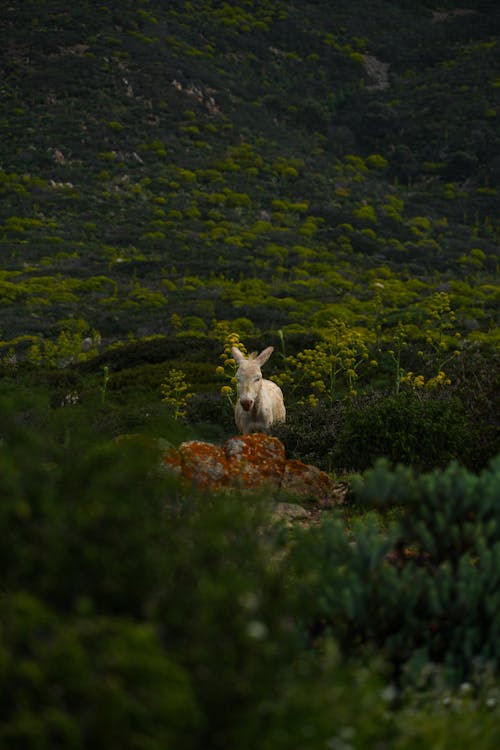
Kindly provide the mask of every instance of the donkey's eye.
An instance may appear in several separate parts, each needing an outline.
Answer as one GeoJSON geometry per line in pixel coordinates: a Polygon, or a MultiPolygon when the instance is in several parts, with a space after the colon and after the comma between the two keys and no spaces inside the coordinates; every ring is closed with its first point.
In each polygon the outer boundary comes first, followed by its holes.
{"type": "Polygon", "coordinates": [[[261,376],[255,376],[254,378],[254,382],[257,382],[261,380],[261,376]]]}

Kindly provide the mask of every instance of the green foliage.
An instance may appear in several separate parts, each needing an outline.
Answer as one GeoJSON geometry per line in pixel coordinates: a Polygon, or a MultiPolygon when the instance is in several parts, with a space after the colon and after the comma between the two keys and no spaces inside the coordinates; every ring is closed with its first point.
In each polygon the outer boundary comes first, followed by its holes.
{"type": "Polygon", "coordinates": [[[372,645],[382,650],[392,664],[396,680],[415,684],[422,677],[420,670],[431,663],[441,667],[445,679],[455,683],[473,675],[477,665],[497,670],[500,663],[499,636],[498,567],[500,560],[500,528],[497,521],[500,462],[498,458],[477,477],[454,463],[447,470],[417,477],[410,469],[401,466],[392,472],[387,462],[381,461],[367,474],[353,483],[354,497],[366,507],[386,508],[396,506],[399,510],[382,534],[375,517],[356,522],[348,536],[341,520],[328,522],[301,535],[295,551],[297,571],[312,634],[328,633],[338,639],[346,653],[354,653],[359,647],[372,645]]]}
{"type": "Polygon", "coordinates": [[[248,355],[245,345],[240,340],[239,334],[235,332],[230,332],[226,325],[219,328],[220,333],[225,332],[224,350],[220,356],[221,363],[216,369],[216,373],[219,377],[223,377],[226,383],[221,387],[220,392],[226,399],[232,409],[234,407],[237,394],[237,387],[236,374],[237,366],[231,350],[234,345],[246,355],[248,355]]]}
{"type": "Polygon", "coordinates": [[[343,320],[335,319],[329,321],[321,333],[321,339],[313,349],[305,349],[297,354],[288,356],[285,361],[286,371],[274,379],[282,386],[299,395],[302,404],[306,402],[313,407],[319,405],[319,398],[325,399],[331,406],[335,400],[346,393],[352,396],[356,394],[355,385],[369,357],[367,344],[365,338],[361,332],[349,326],[343,320]]]}
{"type": "Polygon", "coordinates": [[[402,357],[404,349],[408,347],[408,335],[404,324],[399,320],[393,332],[393,339],[392,343],[394,347],[388,351],[389,355],[393,362],[395,367],[394,378],[394,391],[397,396],[399,393],[402,379],[404,376],[402,366],[402,357]]]}
{"type": "Polygon", "coordinates": [[[357,219],[363,224],[370,223],[377,224],[377,218],[375,210],[373,206],[368,205],[364,205],[360,207],[353,210],[353,216],[357,219]]]}
{"type": "Polygon", "coordinates": [[[366,164],[369,168],[376,169],[385,169],[388,165],[388,161],[384,157],[379,154],[370,154],[366,159],[366,164]]]}
{"type": "Polygon", "coordinates": [[[185,373],[174,368],[170,368],[167,378],[162,382],[161,386],[162,402],[165,404],[176,420],[185,415],[188,402],[193,397],[194,393],[190,392],[185,373]]]}
{"type": "Polygon", "coordinates": [[[432,358],[436,373],[442,372],[445,365],[460,353],[457,349],[459,345],[460,333],[456,331],[456,314],[452,308],[449,294],[445,292],[435,292],[428,304],[428,317],[424,322],[426,342],[432,352],[432,358]]]}
{"type": "Polygon", "coordinates": [[[281,440],[285,447],[287,457],[301,460],[328,472],[332,471],[334,467],[332,456],[339,428],[339,408],[331,408],[324,401],[317,406],[305,408],[287,408],[287,419],[285,423],[273,427],[273,434],[281,440]]]}
{"type": "MultiPolygon", "coordinates": [[[[45,339],[38,343],[34,343],[29,349],[27,358],[29,362],[36,366],[55,367],[64,367],[77,362],[81,362],[92,357],[97,354],[97,347],[100,342],[100,335],[97,331],[73,330],[62,329],[55,341],[45,339]]],[[[83,323],[85,328],[87,324],[83,323]]]]}
{"type": "Polygon", "coordinates": [[[232,408],[228,408],[228,401],[227,396],[221,393],[201,392],[194,395],[187,404],[185,420],[200,438],[215,442],[226,439],[234,434],[235,429],[234,412],[232,408]]]}
{"type": "MultiPolygon", "coordinates": [[[[0,529],[2,535],[0,621],[0,745],[40,750],[56,747],[303,749],[390,748],[498,749],[498,544],[495,508],[499,480],[496,466],[473,478],[458,467],[420,479],[406,470],[380,466],[356,488],[356,501],[378,507],[377,520],[362,516],[346,538],[346,521],[291,534],[276,527],[261,501],[188,492],[158,473],[159,436],[175,442],[202,434],[221,441],[234,429],[232,412],[218,391],[217,346],[233,331],[254,349],[283,329],[288,337],[276,374],[283,378],[289,418],[282,431],[288,454],[329,470],[369,467],[379,454],[423,469],[447,464],[450,456],[479,472],[498,451],[498,157],[498,10],[474,7],[463,24],[446,2],[447,17],[431,17],[429,3],[317,2],[304,5],[272,0],[226,4],[214,0],[78,3],[60,14],[53,3],[12,0],[0,27],[2,169],[0,173],[1,326],[0,529]],[[196,395],[185,404],[185,419],[174,424],[158,394],[167,371],[187,373],[196,395]],[[389,87],[373,89],[366,51],[389,66],[389,87]],[[452,691],[440,684],[467,674],[471,683],[452,691]],[[99,445],[123,432],[151,437],[99,445]],[[13,407],[2,395],[22,392],[13,407]],[[327,330],[333,318],[340,343],[327,330]],[[406,683],[419,691],[397,692],[406,683]]],[[[225,352],[221,377],[231,390],[231,364],[225,352]]]]}
{"type": "Polygon", "coordinates": [[[103,378],[101,388],[101,400],[102,404],[105,404],[107,396],[107,389],[110,377],[109,368],[106,364],[103,369],[103,378]]]}
{"type": "Polygon", "coordinates": [[[83,610],[63,618],[35,596],[21,592],[3,596],[0,624],[0,682],[4,696],[1,714],[0,743],[5,747],[46,748],[54,747],[77,748],[88,746],[103,749],[118,744],[124,748],[193,747],[200,716],[187,675],[166,653],[154,628],[147,624],[124,619],[97,616],[83,610]]]}
{"type": "Polygon", "coordinates": [[[461,387],[407,389],[406,384],[398,397],[389,395],[384,391],[377,391],[336,402],[331,406],[324,400],[314,407],[287,402],[287,421],[275,431],[285,445],[288,456],[303,460],[330,472],[360,471],[369,468],[378,457],[386,456],[394,463],[401,462],[423,471],[445,466],[452,458],[476,471],[482,470],[499,451],[498,400],[498,386],[494,368],[476,361],[470,364],[476,374],[476,387],[473,393],[469,391],[466,378],[461,387]]]}
{"type": "Polygon", "coordinates": [[[335,466],[360,470],[369,468],[377,458],[384,456],[394,463],[399,462],[424,470],[446,466],[449,461],[456,458],[466,465],[470,464],[473,448],[469,422],[462,403],[458,398],[444,396],[440,397],[410,392],[401,392],[397,397],[363,397],[346,407],[342,425],[333,453],[335,466]]]}
{"type": "Polygon", "coordinates": [[[498,138],[495,129],[498,90],[494,48],[481,12],[469,18],[467,39],[458,23],[430,23],[424,6],[381,9],[376,25],[366,0],[358,7],[317,3],[302,14],[290,3],[222,6],[209,2],[167,5],[152,0],[149,9],[108,5],[97,10],[86,0],[74,12],[84,36],[74,39],[75,19],[58,27],[46,4],[40,3],[37,28],[19,0],[15,0],[0,30],[2,69],[8,70],[0,130],[7,149],[0,178],[2,251],[8,265],[0,292],[2,308],[11,337],[33,333],[50,340],[59,319],[81,314],[110,341],[121,340],[131,331],[142,336],[157,331],[174,314],[199,318],[204,333],[214,317],[232,320],[244,310],[255,327],[272,329],[297,324],[308,330],[336,304],[355,325],[370,325],[364,309],[367,285],[381,261],[406,293],[417,276],[427,298],[473,273],[475,294],[455,309],[458,330],[464,335],[475,330],[487,336],[496,315],[487,286],[495,283],[498,232],[495,223],[498,138]],[[390,64],[391,86],[373,91],[368,59],[362,54],[369,49],[373,58],[390,64]],[[135,75],[141,77],[148,115],[139,106],[135,75]],[[200,282],[196,297],[179,282],[196,276],[200,282]],[[425,116],[440,96],[443,103],[438,120],[425,116]],[[23,45],[28,23],[30,55],[23,58],[16,43],[23,45]],[[168,298],[162,281],[168,273],[168,298]]]}
{"type": "Polygon", "coordinates": [[[330,716],[333,708],[339,722],[352,723],[361,701],[369,715],[359,733],[370,735],[381,700],[372,701],[371,691],[378,678],[365,674],[351,691],[350,674],[335,655],[318,661],[313,654],[296,652],[299,644],[291,616],[290,593],[285,583],[281,530],[274,527],[262,502],[242,503],[239,497],[211,497],[182,493],[170,479],[155,469],[159,453],[152,442],[130,439],[113,446],[92,446],[86,456],[75,454],[48,462],[49,443],[11,432],[0,448],[2,507],[0,526],[3,538],[2,575],[0,684],[10,690],[2,705],[2,741],[31,748],[51,745],[107,747],[118,738],[124,747],[253,747],[265,737],[266,747],[299,747],[314,717],[313,742],[320,744],[337,729],[330,716]]]}
{"type": "Polygon", "coordinates": [[[456,466],[419,478],[403,467],[392,473],[383,463],[355,483],[356,501],[380,511],[397,506],[390,525],[362,517],[349,533],[344,522],[331,520],[291,534],[272,517],[268,498],[214,495],[182,487],[159,467],[164,442],[135,435],[102,445],[81,421],[80,431],[88,436],[86,444],[72,452],[61,446],[44,403],[45,429],[33,431],[25,427],[34,408],[33,396],[26,390],[23,401],[3,402],[0,459],[2,597],[0,603],[1,744],[11,747],[109,747],[117,742],[125,748],[269,748],[321,750],[329,743],[348,743],[354,748],[394,745],[409,750],[423,737],[435,749],[434,737],[452,738],[457,749],[475,733],[484,748],[494,750],[498,727],[497,691],[499,538],[495,519],[500,464],[474,477],[456,466]],[[447,681],[469,677],[473,687],[452,692],[436,680],[428,697],[421,685],[427,674],[442,674],[447,681]],[[490,673],[474,671],[476,656],[490,663],[490,673]],[[391,703],[403,685],[420,688],[398,694],[400,705],[391,703]]]}
{"type": "Polygon", "coordinates": [[[160,573],[154,538],[162,505],[160,497],[151,492],[146,499],[137,493],[137,483],[140,474],[148,464],[147,445],[142,450],[142,460],[137,448],[123,449],[115,458],[115,470],[111,476],[99,471],[99,467],[109,465],[115,455],[110,448],[95,449],[79,466],[53,468],[48,462],[30,470],[22,458],[7,449],[2,452],[2,491],[9,500],[2,506],[2,522],[9,525],[9,536],[14,546],[8,562],[3,554],[5,588],[33,590],[53,606],[72,611],[80,599],[89,601],[91,608],[114,614],[141,612],[152,594],[160,573]],[[114,509],[106,500],[106,494],[114,492],[122,497],[123,503],[118,518],[114,509]],[[70,503],[60,505],[59,494],[64,491],[74,499],[70,503]],[[126,468],[134,454],[133,468],[126,468]],[[43,555],[49,546],[51,550],[51,556],[43,555]]]}

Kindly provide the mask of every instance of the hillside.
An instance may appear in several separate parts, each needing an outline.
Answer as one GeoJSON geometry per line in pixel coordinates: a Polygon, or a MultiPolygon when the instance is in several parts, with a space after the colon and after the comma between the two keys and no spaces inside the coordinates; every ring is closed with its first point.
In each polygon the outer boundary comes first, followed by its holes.
{"type": "Polygon", "coordinates": [[[91,3],[12,1],[0,22],[1,76],[1,328],[5,346],[19,347],[26,336],[52,340],[63,330],[98,330],[104,343],[153,334],[206,333],[215,321],[244,319],[254,332],[316,330],[333,317],[368,326],[375,282],[386,284],[386,310],[409,315],[437,289],[449,291],[463,330],[489,332],[498,309],[498,244],[499,112],[498,42],[500,11],[483,2],[470,3],[466,13],[428,3],[352,2],[327,3],[243,2],[229,6],[212,0],[91,3]]]}

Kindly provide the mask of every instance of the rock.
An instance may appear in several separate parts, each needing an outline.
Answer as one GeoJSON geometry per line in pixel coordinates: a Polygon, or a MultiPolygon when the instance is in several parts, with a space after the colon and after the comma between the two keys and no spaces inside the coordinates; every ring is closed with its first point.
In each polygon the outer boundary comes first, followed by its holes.
{"type": "Polygon", "coordinates": [[[221,447],[201,441],[191,441],[183,443],[177,448],[170,447],[163,451],[161,461],[162,465],[200,488],[218,490],[225,488],[236,488],[250,490],[270,489],[275,494],[281,492],[305,500],[312,500],[325,507],[341,504],[344,496],[326,472],[297,460],[287,460],[284,447],[279,439],[262,433],[254,433],[230,438],[221,447]]]}
{"type": "Polygon", "coordinates": [[[179,467],[181,475],[201,487],[209,487],[217,490],[228,483],[228,470],[227,461],[223,450],[212,444],[199,441],[189,441],[180,445],[178,452],[180,462],[179,467]]]}
{"type": "Polygon", "coordinates": [[[379,60],[376,57],[364,54],[363,59],[366,71],[371,83],[366,86],[367,90],[383,90],[389,87],[389,78],[388,73],[390,65],[379,60]]]}
{"type": "Polygon", "coordinates": [[[311,520],[311,516],[310,511],[299,505],[290,503],[280,502],[276,502],[273,507],[273,517],[278,521],[283,523],[288,526],[292,526],[298,523],[309,524],[311,520]]]}
{"type": "Polygon", "coordinates": [[[229,439],[224,445],[224,451],[228,462],[229,474],[229,482],[231,486],[256,489],[264,485],[270,487],[280,487],[286,464],[284,445],[278,439],[258,432],[229,439]]]}
{"type": "Polygon", "coordinates": [[[306,464],[298,460],[290,460],[286,462],[285,470],[281,485],[282,489],[296,496],[304,499],[311,498],[320,503],[330,504],[332,498],[335,493],[335,487],[333,482],[327,473],[312,465],[306,464]]]}

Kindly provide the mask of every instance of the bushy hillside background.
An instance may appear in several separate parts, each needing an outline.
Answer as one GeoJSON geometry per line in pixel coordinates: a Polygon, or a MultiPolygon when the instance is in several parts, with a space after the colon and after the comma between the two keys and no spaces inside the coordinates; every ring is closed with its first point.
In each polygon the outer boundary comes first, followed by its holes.
{"type": "MultiPolygon", "coordinates": [[[[53,403],[115,396],[120,405],[132,399],[160,403],[160,387],[172,368],[189,382],[192,423],[225,423],[218,394],[225,381],[214,374],[229,333],[236,333],[249,350],[272,343],[279,352],[271,366],[284,391],[291,414],[303,405],[332,407],[357,394],[398,395],[401,386],[420,396],[453,391],[471,413],[464,427],[474,434],[475,460],[466,446],[449,445],[440,463],[454,455],[478,467],[496,452],[493,396],[498,378],[498,211],[499,145],[498,8],[480,1],[458,10],[453,4],[369,2],[168,2],[79,3],[73,8],[55,0],[20,2],[12,1],[0,19],[1,89],[1,362],[6,377],[34,371],[36,384],[48,368],[53,403]]],[[[331,467],[333,458],[313,444],[306,450],[315,461],[331,467]]],[[[373,455],[351,458],[353,467],[368,465],[373,455]]],[[[347,456],[337,455],[336,464],[349,468],[347,456]]],[[[392,448],[377,435],[380,453],[392,448]]]]}
{"type": "Polygon", "coordinates": [[[497,268],[499,147],[498,11],[478,2],[466,11],[438,11],[429,3],[311,3],[126,2],[103,5],[83,1],[75,8],[50,0],[10,3],[1,21],[2,87],[2,314],[4,339],[27,334],[53,337],[68,320],[82,318],[108,342],[128,336],[176,332],[175,325],[204,333],[215,320],[247,317],[258,331],[315,329],[329,314],[365,323],[376,281],[389,281],[385,303],[390,310],[411,309],[436,289],[450,289],[465,328],[488,332],[498,300],[493,280],[497,268]]]}

